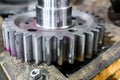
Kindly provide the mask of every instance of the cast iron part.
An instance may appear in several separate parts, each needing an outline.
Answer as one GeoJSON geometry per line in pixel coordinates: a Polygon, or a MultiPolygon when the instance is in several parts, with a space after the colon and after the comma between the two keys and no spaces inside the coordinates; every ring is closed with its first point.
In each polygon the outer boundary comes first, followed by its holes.
{"type": "Polygon", "coordinates": [[[120,13],[120,0],[111,0],[112,5],[113,9],[116,13],[120,13]]]}
{"type": "Polygon", "coordinates": [[[59,1],[53,0],[38,0],[38,3],[36,12],[34,11],[19,14],[11,16],[10,16],[3,21],[3,32],[4,46],[6,49],[6,51],[10,52],[10,55],[22,59],[26,62],[29,62],[35,60],[35,63],[38,64],[45,62],[49,65],[50,65],[54,62],[58,64],[58,65],[62,65],[64,61],[70,63],[68,64],[73,64],[76,60],[80,62],[84,62],[85,58],[90,59],[100,50],[103,45],[103,43],[105,28],[104,29],[105,23],[100,18],[90,13],[74,9],[72,10],[69,0],[57,0],[59,1]]]}

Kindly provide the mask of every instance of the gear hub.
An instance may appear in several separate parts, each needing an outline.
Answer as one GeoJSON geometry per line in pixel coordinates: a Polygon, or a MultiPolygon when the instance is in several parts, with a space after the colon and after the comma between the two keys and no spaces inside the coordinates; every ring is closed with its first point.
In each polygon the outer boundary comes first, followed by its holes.
{"type": "Polygon", "coordinates": [[[27,62],[34,60],[36,64],[41,64],[39,63],[45,62],[49,65],[55,62],[60,65],[62,65],[64,61],[69,62],[67,63],[73,64],[75,60],[82,62],[87,58],[90,59],[95,54],[97,54],[98,50],[102,48],[105,28],[103,27],[105,26],[103,21],[98,17],[90,13],[74,9],[72,9],[72,7],[70,3],[70,0],[38,0],[38,4],[36,7],[36,12],[34,11],[19,14],[12,16],[10,16],[4,20],[3,25],[3,30],[4,47],[5,47],[7,51],[9,51],[11,56],[14,56],[27,62]]]}

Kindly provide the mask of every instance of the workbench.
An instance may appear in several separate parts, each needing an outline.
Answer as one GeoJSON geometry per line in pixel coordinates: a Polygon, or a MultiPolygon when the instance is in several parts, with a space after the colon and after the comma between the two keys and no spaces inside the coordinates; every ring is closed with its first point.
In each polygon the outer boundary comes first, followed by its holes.
{"type": "MultiPolygon", "coordinates": [[[[78,4],[79,3],[75,3],[75,6],[74,7],[79,9],[82,10],[90,12],[103,18],[104,21],[106,21],[106,30],[105,39],[104,41],[106,46],[111,46],[116,44],[116,47],[111,48],[108,52],[109,52],[109,54],[111,49],[111,53],[119,52],[120,51],[119,47],[120,43],[118,43],[120,40],[120,26],[114,25],[113,22],[115,23],[115,22],[119,24],[120,21],[119,20],[113,21],[114,20],[109,20],[109,19],[113,14],[115,15],[112,10],[111,7],[110,1],[108,0],[84,0],[84,1],[78,4]]],[[[30,63],[29,65],[26,63],[21,63],[21,61],[19,60],[15,61],[13,60],[17,60],[16,59],[9,56],[8,53],[5,52],[3,46],[2,38],[2,34],[0,32],[0,43],[1,41],[0,47],[0,51],[1,55],[0,60],[2,66],[9,79],[13,79],[10,77],[8,77],[12,75],[12,71],[10,75],[9,73],[10,71],[8,70],[8,73],[4,67],[4,66],[8,66],[7,65],[3,63],[5,62],[6,63],[10,61],[10,60],[14,62],[13,65],[10,66],[9,64],[13,64],[11,63],[8,64],[10,68],[8,68],[6,69],[11,69],[13,67],[14,67],[13,71],[15,71],[16,70],[15,74],[14,72],[16,78],[14,79],[21,80],[27,80],[27,77],[30,75],[22,74],[22,72],[23,74],[25,70],[26,73],[29,73],[29,70],[33,69],[29,67],[30,63]],[[28,72],[24,69],[24,65],[23,67],[23,70],[21,70],[21,67],[18,67],[24,64],[25,65],[28,70],[29,68],[28,72]],[[10,58],[8,60],[7,56],[8,57],[10,58]],[[2,60],[2,58],[4,59],[6,60],[2,60]],[[5,57],[6,55],[7,57],[5,57]],[[20,72],[21,74],[19,74],[20,72]],[[17,64],[19,65],[16,65],[17,64]],[[17,70],[16,69],[17,67],[17,70]]],[[[118,80],[120,77],[120,61],[119,57],[118,59],[119,55],[116,60],[109,66],[104,68],[105,69],[98,74],[99,75],[94,76],[93,80],[118,80]]],[[[49,71],[51,67],[52,69],[53,67],[54,66],[49,67],[45,66],[48,68],[49,71]]],[[[0,18],[0,25],[2,22],[2,18],[0,18]]],[[[70,80],[74,80],[76,79],[70,78],[70,80]]],[[[55,75],[55,73],[54,74],[50,74],[51,76],[55,75]]],[[[55,68],[54,70],[53,68],[52,70],[56,72],[55,68]]],[[[52,79],[50,80],[56,80],[54,79],[50,78],[52,79]]],[[[1,31],[1,26],[0,29],[1,31]]],[[[36,68],[38,68],[37,66],[36,68]]]]}

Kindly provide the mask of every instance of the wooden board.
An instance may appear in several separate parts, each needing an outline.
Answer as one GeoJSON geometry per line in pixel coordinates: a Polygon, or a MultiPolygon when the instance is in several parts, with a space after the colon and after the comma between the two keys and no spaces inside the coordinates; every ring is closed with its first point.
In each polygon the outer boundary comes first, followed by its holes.
{"type": "Polygon", "coordinates": [[[120,63],[120,59],[117,60],[108,67],[102,71],[97,75],[92,79],[94,80],[116,80],[120,78],[120,65],[119,67],[120,63]]]}
{"type": "MultiPolygon", "coordinates": [[[[50,80],[88,80],[94,77],[95,76],[104,69],[119,58],[120,56],[120,42],[118,43],[117,43],[112,47],[100,55],[95,59],[88,64],[87,65],[76,72],[69,76],[69,78],[67,78],[64,76],[62,74],[59,70],[52,65],[50,66],[45,65],[47,64],[43,64],[39,66],[31,65],[26,63],[22,63],[19,59],[18,61],[17,59],[10,56],[9,53],[5,52],[3,52],[0,56],[0,62],[2,66],[2,67],[9,77],[10,80],[29,80],[29,75],[31,70],[34,69],[38,68],[39,69],[44,69],[48,70],[49,74],[48,73],[49,79],[50,80]]],[[[118,68],[120,67],[116,68],[116,69],[120,69],[118,68]]],[[[113,73],[115,72],[114,70],[113,73]]]]}

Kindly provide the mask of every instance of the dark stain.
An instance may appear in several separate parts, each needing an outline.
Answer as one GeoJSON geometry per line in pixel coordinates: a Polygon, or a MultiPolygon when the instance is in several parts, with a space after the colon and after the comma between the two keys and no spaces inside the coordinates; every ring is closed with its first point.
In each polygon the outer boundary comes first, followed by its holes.
{"type": "Polygon", "coordinates": [[[113,9],[111,8],[113,7],[109,7],[108,12],[108,17],[111,22],[115,25],[120,27],[120,13],[115,13],[113,9]]]}

